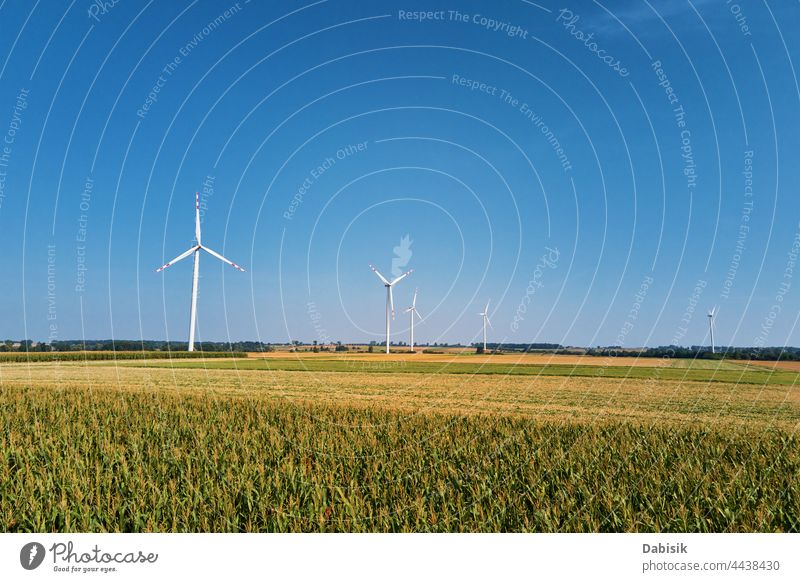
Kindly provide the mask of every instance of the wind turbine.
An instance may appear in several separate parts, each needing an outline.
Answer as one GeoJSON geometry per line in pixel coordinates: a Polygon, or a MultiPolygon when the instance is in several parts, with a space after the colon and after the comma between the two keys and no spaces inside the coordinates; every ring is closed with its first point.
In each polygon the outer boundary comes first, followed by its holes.
{"type": "Polygon", "coordinates": [[[410,344],[411,352],[414,353],[414,326],[415,316],[421,320],[422,319],[416,308],[416,301],[418,290],[419,289],[415,289],[411,306],[405,310],[406,313],[410,313],[410,344]]]}
{"type": "Polygon", "coordinates": [[[194,254],[194,261],[190,315],[190,323],[188,351],[194,351],[194,343],[196,324],[196,319],[197,297],[199,274],[199,265],[200,251],[203,250],[220,260],[232,266],[243,273],[244,269],[211,249],[202,245],[201,238],[201,232],[199,208],[199,193],[196,193],[196,205],[195,238],[196,244],[186,251],[156,270],[156,272],[160,272],[190,255],[194,254]]]}
{"type": "Polygon", "coordinates": [[[710,335],[711,345],[711,353],[713,354],[715,353],[714,334],[714,320],[716,316],[716,306],[708,312],[709,324],[710,335]]]}
{"type": "Polygon", "coordinates": [[[386,308],[386,353],[390,353],[390,322],[394,315],[393,297],[392,292],[392,287],[400,281],[412,273],[413,269],[406,272],[391,281],[387,280],[374,266],[370,265],[370,269],[372,270],[385,286],[387,291],[386,308]]]}
{"type": "Polygon", "coordinates": [[[483,349],[484,353],[486,352],[487,342],[487,323],[491,328],[491,324],[489,320],[489,316],[488,311],[490,300],[488,300],[484,312],[478,314],[483,318],[483,349]]]}

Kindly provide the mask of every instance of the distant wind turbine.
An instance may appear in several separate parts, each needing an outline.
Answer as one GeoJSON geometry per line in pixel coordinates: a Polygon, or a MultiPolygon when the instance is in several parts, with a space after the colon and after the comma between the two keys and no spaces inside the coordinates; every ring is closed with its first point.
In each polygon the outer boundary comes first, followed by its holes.
{"type": "Polygon", "coordinates": [[[199,264],[200,250],[205,251],[220,260],[232,266],[238,270],[244,272],[244,269],[211,249],[202,245],[201,240],[201,232],[199,208],[199,194],[196,192],[196,211],[195,238],[196,244],[186,251],[156,270],[156,272],[160,272],[190,255],[194,254],[194,261],[192,291],[190,314],[190,325],[188,351],[194,351],[194,343],[196,324],[196,319],[197,297],[199,274],[199,264]]]}
{"type": "Polygon", "coordinates": [[[711,351],[713,355],[715,352],[714,335],[714,331],[716,312],[716,306],[708,312],[709,324],[710,335],[711,347],[711,351]]]}
{"type": "Polygon", "coordinates": [[[370,269],[372,270],[385,286],[387,291],[386,306],[386,353],[390,353],[390,322],[394,315],[394,311],[392,287],[400,281],[412,273],[413,269],[406,272],[391,281],[387,280],[374,266],[370,265],[370,269]]]}
{"type": "Polygon", "coordinates": [[[488,312],[490,300],[488,300],[484,312],[478,314],[483,318],[483,350],[485,354],[487,345],[487,323],[491,328],[491,324],[489,320],[489,312],[488,312]]]}
{"type": "Polygon", "coordinates": [[[414,326],[415,316],[421,320],[422,319],[416,308],[416,302],[418,291],[418,289],[416,289],[413,296],[412,305],[404,311],[407,313],[410,313],[410,344],[411,352],[414,352],[414,326]]]}

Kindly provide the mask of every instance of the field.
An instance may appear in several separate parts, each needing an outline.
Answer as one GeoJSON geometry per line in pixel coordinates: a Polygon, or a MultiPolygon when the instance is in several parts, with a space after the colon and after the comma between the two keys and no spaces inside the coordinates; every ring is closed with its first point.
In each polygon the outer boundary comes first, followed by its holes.
{"type": "MultiPolygon", "coordinates": [[[[572,357],[542,356],[458,356],[418,354],[414,355],[377,355],[331,356],[316,354],[299,357],[286,354],[265,357],[229,358],[206,362],[198,360],[176,362],[154,361],[143,365],[154,367],[276,371],[280,370],[314,372],[413,373],[434,374],[554,376],[600,378],[637,379],[651,382],[659,380],[717,382],[757,384],[780,384],[791,386],[798,383],[798,372],[739,363],[703,360],[668,360],[663,362],[653,359],[572,357]]],[[[120,365],[130,364],[122,361],[120,365]]]]}
{"type": "Polygon", "coordinates": [[[719,360],[662,359],[638,357],[600,357],[581,355],[547,354],[541,353],[508,353],[476,355],[474,350],[448,348],[440,353],[417,352],[412,354],[408,351],[388,354],[359,351],[339,353],[333,352],[306,352],[292,353],[284,350],[264,353],[248,353],[249,358],[262,359],[284,359],[291,358],[303,360],[376,361],[435,362],[443,363],[465,361],[472,363],[488,363],[548,365],[626,366],[649,367],[656,366],[686,368],[715,368],[720,366],[724,369],[741,369],[743,362],[732,363],[719,360]]]}
{"type": "Polygon", "coordinates": [[[785,370],[797,372],[800,372],[800,361],[781,361],[777,362],[771,361],[753,361],[752,365],[780,370],[785,370]]]}
{"type": "Polygon", "coordinates": [[[0,363],[0,525],[8,531],[800,531],[800,390],[796,371],[728,362],[650,361],[559,356],[513,356],[333,354],[276,354],[264,358],[0,363]]]}

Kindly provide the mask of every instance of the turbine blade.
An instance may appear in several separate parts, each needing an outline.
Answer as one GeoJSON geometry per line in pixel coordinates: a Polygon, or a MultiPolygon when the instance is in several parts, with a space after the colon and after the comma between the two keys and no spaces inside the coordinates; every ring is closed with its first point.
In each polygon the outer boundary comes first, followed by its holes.
{"type": "Polygon", "coordinates": [[[412,269],[408,271],[399,276],[388,284],[393,285],[397,283],[401,280],[409,275],[413,272],[413,269],[412,269]]]}
{"type": "Polygon", "coordinates": [[[490,298],[487,302],[484,312],[484,313],[488,314],[489,305],[490,303],[490,298]]]}
{"type": "Polygon", "coordinates": [[[194,252],[199,249],[199,246],[194,246],[188,250],[178,256],[157,269],[156,268],[156,272],[160,272],[190,255],[194,252]]]}
{"type": "Polygon", "coordinates": [[[383,283],[385,285],[390,285],[389,281],[372,265],[370,263],[370,268],[378,277],[383,283]]]}
{"type": "Polygon", "coordinates": [[[493,327],[490,320],[487,315],[486,320],[487,324],[488,322],[489,327],[493,329],[493,327]]]}
{"type": "Polygon", "coordinates": [[[419,313],[416,308],[413,308],[413,313],[417,316],[419,320],[421,320],[423,319],[421,315],[419,313]]]}
{"type": "Polygon", "coordinates": [[[205,246],[200,246],[200,248],[204,250],[213,256],[226,263],[232,266],[242,272],[245,272],[245,269],[224,257],[218,253],[205,246]]]}
{"type": "Polygon", "coordinates": [[[199,193],[196,192],[196,223],[195,227],[196,235],[196,241],[198,245],[201,245],[201,228],[200,224],[199,203],[199,193]]]}
{"type": "Polygon", "coordinates": [[[390,306],[392,317],[392,319],[394,319],[395,309],[394,310],[393,297],[392,288],[390,284],[387,288],[388,288],[388,292],[389,296],[390,306]]]}
{"type": "Polygon", "coordinates": [[[418,289],[415,289],[412,302],[412,308],[415,308],[418,291],[418,289]]]}

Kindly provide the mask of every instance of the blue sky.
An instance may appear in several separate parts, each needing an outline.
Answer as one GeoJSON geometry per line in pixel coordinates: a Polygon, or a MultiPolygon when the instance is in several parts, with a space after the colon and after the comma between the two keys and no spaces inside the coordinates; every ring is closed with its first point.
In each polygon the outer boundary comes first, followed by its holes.
{"type": "MultiPolygon", "coordinates": [[[[719,305],[717,343],[736,345],[799,345],[800,280],[791,259],[800,229],[798,137],[800,95],[796,74],[800,9],[796,3],[672,2],[502,2],[192,2],[36,3],[8,0],[0,4],[0,135],[0,155],[0,226],[4,280],[0,336],[36,339],[113,338],[187,339],[191,263],[186,260],[157,275],[154,269],[192,245],[194,191],[203,191],[203,242],[248,269],[244,275],[206,256],[202,257],[198,324],[200,339],[379,341],[383,333],[383,290],[367,264],[387,273],[404,260],[415,273],[395,289],[399,309],[419,287],[418,341],[477,341],[482,307],[491,297],[492,341],[634,346],[708,343],[706,309],[719,305]],[[393,251],[407,234],[412,241],[404,258],[393,251]],[[414,12],[433,12],[421,22],[414,12]]],[[[407,340],[407,318],[398,314],[393,339],[407,340]]]]}

